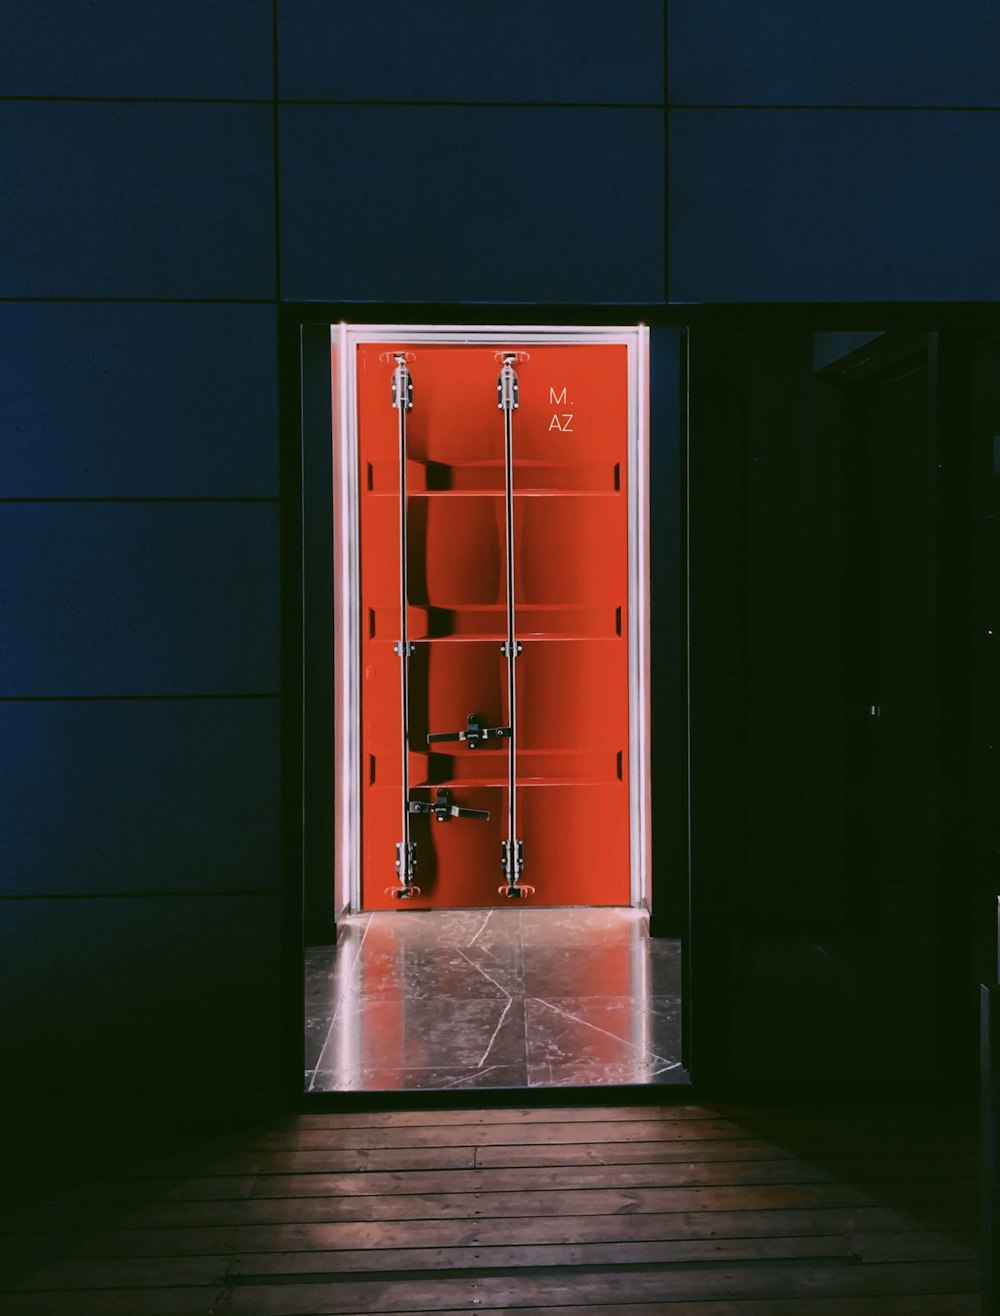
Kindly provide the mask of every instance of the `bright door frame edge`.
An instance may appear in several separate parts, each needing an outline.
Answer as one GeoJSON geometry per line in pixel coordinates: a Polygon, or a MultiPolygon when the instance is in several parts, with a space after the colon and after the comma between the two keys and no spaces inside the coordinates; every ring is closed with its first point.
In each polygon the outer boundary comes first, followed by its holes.
{"type": "Polygon", "coordinates": [[[630,905],[650,911],[652,896],[650,731],[649,560],[649,329],[643,324],[621,327],[554,325],[355,324],[342,321],[331,325],[334,527],[335,733],[337,765],[334,809],[336,844],[334,887],[335,917],[361,910],[360,727],[356,712],[360,706],[360,585],[358,427],[356,385],[356,348],[361,342],[508,345],[589,343],[626,346],[628,355],[628,595],[630,905]]]}

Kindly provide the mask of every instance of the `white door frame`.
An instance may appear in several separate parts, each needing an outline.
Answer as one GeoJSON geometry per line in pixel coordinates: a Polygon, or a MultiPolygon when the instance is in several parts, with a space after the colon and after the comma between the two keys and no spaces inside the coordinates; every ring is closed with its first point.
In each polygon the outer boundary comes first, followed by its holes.
{"type": "Polygon", "coordinates": [[[628,589],[630,822],[630,902],[649,909],[651,897],[649,569],[649,331],[645,325],[610,327],[590,326],[346,324],[331,325],[331,353],[333,396],[333,457],[335,681],[335,916],[361,909],[361,831],[360,808],[361,755],[360,698],[360,583],[358,425],[356,374],[357,348],[360,343],[390,342],[407,346],[477,344],[499,349],[537,344],[621,344],[628,349],[628,589]]]}

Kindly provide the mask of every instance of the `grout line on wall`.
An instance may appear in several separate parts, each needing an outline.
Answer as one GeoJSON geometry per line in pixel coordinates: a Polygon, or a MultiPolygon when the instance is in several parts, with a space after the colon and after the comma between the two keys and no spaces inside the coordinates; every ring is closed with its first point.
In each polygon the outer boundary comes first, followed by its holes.
{"type": "Polygon", "coordinates": [[[864,112],[871,111],[960,113],[971,112],[996,113],[1000,105],[942,105],[924,104],[846,103],[758,102],[754,103],[734,102],[667,102],[667,110],[728,110],[751,111],[755,110],[818,111],[841,111],[864,112]]]}
{"type": "Polygon", "coordinates": [[[110,1096],[129,1100],[148,1097],[161,1098],[203,1098],[207,1096],[233,1096],[240,1100],[242,1106],[244,1097],[273,1094],[277,1089],[272,1085],[266,1086],[250,1083],[224,1087],[207,1086],[201,1087],[179,1087],[131,1088],[119,1084],[103,1087],[78,1087],[68,1081],[59,1083],[58,1091],[49,1086],[40,1089],[9,1087],[4,1094],[4,1101],[8,1103],[29,1099],[54,1100],[58,1102],[81,1100],[87,1098],[100,1098],[106,1102],[110,1096]]]}
{"type": "Polygon", "coordinates": [[[91,296],[57,295],[50,296],[6,295],[0,297],[0,303],[20,303],[91,304],[185,305],[273,306],[273,298],[254,298],[192,297],[188,298],[149,296],[91,296]]]}
{"type": "Polygon", "coordinates": [[[274,296],[276,302],[280,302],[282,285],[281,272],[280,158],[279,133],[279,29],[277,0],[272,0],[272,169],[274,248],[274,296]]]}
{"type": "Polygon", "coordinates": [[[250,105],[267,106],[271,104],[271,97],[151,96],[139,95],[135,96],[24,94],[7,93],[0,95],[0,102],[95,104],[156,105],[190,104],[195,105],[250,105]]]}
{"type": "Polygon", "coordinates": [[[1000,111],[1000,105],[934,104],[845,103],[805,102],[724,102],[670,101],[665,95],[663,100],[622,102],[510,101],[365,100],[284,98],[278,104],[290,107],[379,108],[420,109],[424,108],[495,109],[648,110],[702,109],[707,110],[779,110],[890,111],[979,112],[990,113],[1000,111]]]}
{"type": "Polygon", "coordinates": [[[248,106],[284,106],[360,108],[426,108],[499,109],[648,110],[652,109],[761,110],[912,111],[935,112],[998,112],[1000,104],[946,104],[859,102],[728,102],[670,101],[665,95],[663,100],[645,101],[559,101],[435,100],[316,98],[278,98],[275,72],[275,95],[263,98],[33,95],[0,94],[0,103],[53,104],[171,105],[248,106]]]}
{"type": "Polygon", "coordinates": [[[662,92],[664,103],[662,131],[663,131],[663,290],[664,302],[669,303],[670,299],[670,152],[669,148],[670,118],[668,110],[670,81],[669,60],[669,0],[663,0],[662,9],[663,84],[662,92]]]}
{"type": "Polygon", "coordinates": [[[158,899],[203,898],[259,897],[276,898],[282,894],[280,886],[263,888],[246,888],[199,890],[139,890],[86,892],[6,893],[0,894],[0,903],[7,901],[100,900],[152,898],[158,899]]]}
{"type": "Polygon", "coordinates": [[[0,504],[204,504],[278,504],[279,495],[256,496],[224,495],[128,496],[95,495],[91,496],[30,495],[22,496],[13,495],[0,497],[0,504]]]}
{"type": "Polygon", "coordinates": [[[662,100],[617,102],[609,101],[556,101],[432,100],[313,98],[283,98],[279,103],[284,106],[362,108],[415,108],[507,109],[514,110],[522,109],[623,110],[648,110],[663,109],[666,103],[662,100]]]}
{"type": "Polygon", "coordinates": [[[161,694],[108,694],[36,695],[0,695],[0,703],[98,702],[103,701],[126,702],[163,702],[277,700],[282,697],[280,690],[269,692],[161,694]]]}

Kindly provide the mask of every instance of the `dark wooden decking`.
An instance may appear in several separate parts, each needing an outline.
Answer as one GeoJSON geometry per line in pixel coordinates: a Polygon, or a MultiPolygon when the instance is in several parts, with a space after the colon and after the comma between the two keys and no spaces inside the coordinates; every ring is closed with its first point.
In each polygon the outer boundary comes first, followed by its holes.
{"type": "Polygon", "coordinates": [[[24,1185],[21,1203],[5,1211],[3,1316],[194,1316],[299,1316],[316,1313],[557,1311],[560,1316],[665,1312],[680,1316],[968,1316],[978,1312],[976,1135],[968,1120],[948,1114],[786,1111],[740,1106],[689,1106],[302,1114],[233,1139],[99,1177],[24,1185]]]}

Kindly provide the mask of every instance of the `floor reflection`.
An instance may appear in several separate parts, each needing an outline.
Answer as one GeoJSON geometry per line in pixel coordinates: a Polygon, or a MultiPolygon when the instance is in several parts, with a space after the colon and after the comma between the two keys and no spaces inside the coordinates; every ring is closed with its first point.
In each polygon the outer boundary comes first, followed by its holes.
{"type": "Polygon", "coordinates": [[[494,910],[396,911],[350,916],[342,921],[338,946],[308,950],[306,968],[306,1086],[309,1091],[347,1091],[672,1083],[689,1080],[680,1062],[680,950],[678,941],[648,938],[646,915],[631,909],[543,909],[503,908],[494,910]]]}

